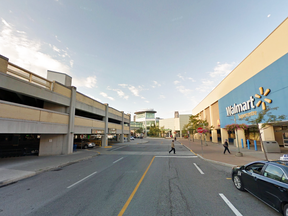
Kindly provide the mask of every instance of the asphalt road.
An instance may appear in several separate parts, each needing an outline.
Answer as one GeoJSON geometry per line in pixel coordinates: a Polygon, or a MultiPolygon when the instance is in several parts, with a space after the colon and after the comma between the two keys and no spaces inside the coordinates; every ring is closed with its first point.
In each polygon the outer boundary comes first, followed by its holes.
{"type": "Polygon", "coordinates": [[[259,215],[266,216],[281,215],[246,192],[240,192],[234,186],[230,178],[230,168],[205,161],[197,157],[184,146],[176,142],[176,154],[169,153],[171,140],[152,139],[146,144],[138,144],[115,145],[99,156],[52,171],[46,172],[11,185],[0,188],[0,216],[23,215],[60,215],[97,215],[101,216],[118,215],[144,216],[159,215],[236,215],[250,216],[259,215]]]}

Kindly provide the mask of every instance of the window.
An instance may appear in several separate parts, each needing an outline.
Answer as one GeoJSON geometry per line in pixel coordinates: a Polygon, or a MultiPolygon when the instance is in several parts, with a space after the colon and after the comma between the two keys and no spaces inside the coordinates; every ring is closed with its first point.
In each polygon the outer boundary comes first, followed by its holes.
{"type": "Polygon", "coordinates": [[[283,181],[283,182],[287,181],[287,180],[284,173],[283,172],[279,167],[272,165],[268,165],[264,172],[264,176],[268,177],[269,178],[279,181],[283,181]]]}
{"type": "Polygon", "coordinates": [[[261,171],[264,165],[263,163],[255,163],[253,164],[252,164],[246,167],[245,169],[247,172],[258,173],[256,174],[261,174],[261,171]]]}

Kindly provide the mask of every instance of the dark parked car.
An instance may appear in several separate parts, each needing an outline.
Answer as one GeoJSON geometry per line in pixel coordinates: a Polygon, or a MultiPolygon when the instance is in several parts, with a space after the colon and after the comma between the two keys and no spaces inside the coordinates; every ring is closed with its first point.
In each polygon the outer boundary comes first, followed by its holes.
{"type": "Polygon", "coordinates": [[[82,148],[80,149],[85,148],[83,149],[91,148],[95,147],[95,143],[90,141],[87,139],[75,139],[74,142],[75,145],[77,145],[77,148],[82,148]]]}
{"type": "Polygon", "coordinates": [[[286,158],[288,159],[288,155],[280,158],[284,160],[272,161],[256,161],[248,164],[244,166],[233,167],[232,172],[232,179],[236,188],[243,191],[245,190],[252,194],[271,207],[285,216],[288,216],[288,162],[286,158]]]}

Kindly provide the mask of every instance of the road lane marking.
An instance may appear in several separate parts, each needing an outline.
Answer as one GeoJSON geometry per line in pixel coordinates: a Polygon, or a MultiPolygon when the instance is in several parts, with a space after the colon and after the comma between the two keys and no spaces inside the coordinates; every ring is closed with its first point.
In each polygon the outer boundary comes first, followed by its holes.
{"type": "Polygon", "coordinates": [[[121,157],[121,158],[113,162],[113,164],[118,162],[119,161],[123,159],[123,157],[121,157]]]}
{"type": "Polygon", "coordinates": [[[86,177],[71,185],[67,187],[68,189],[83,181],[88,178],[97,173],[98,172],[95,172],[91,174],[86,177]]]}
{"type": "Polygon", "coordinates": [[[219,194],[224,201],[230,208],[234,213],[236,216],[242,216],[242,215],[233,205],[225,196],[224,194],[220,193],[219,194]]]}
{"type": "Polygon", "coordinates": [[[154,156],[151,161],[149,165],[143,175],[138,183],[134,189],[132,193],[126,202],[122,209],[118,215],[118,216],[122,216],[126,210],[134,196],[143,180],[149,169],[151,165],[152,164],[155,157],[156,156],[154,156]]]}
{"type": "Polygon", "coordinates": [[[233,178],[226,178],[227,180],[231,180],[233,178]]]}
{"type": "Polygon", "coordinates": [[[196,158],[199,156],[178,156],[170,155],[172,156],[166,155],[168,156],[154,156],[157,157],[163,157],[176,158],[196,158]]]}
{"type": "Polygon", "coordinates": [[[202,175],[203,174],[205,173],[198,167],[196,163],[194,163],[194,165],[202,175]]]}
{"type": "Polygon", "coordinates": [[[128,147],[126,146],[122,146],[114,149],[109,150],[112,151],[113,151],[124,148],[124,147],[128,147]]]}
{"type": "Polygon", "coordinates": [[[106,146],[103,148],[112,148],[112,146],[106,146]]]}

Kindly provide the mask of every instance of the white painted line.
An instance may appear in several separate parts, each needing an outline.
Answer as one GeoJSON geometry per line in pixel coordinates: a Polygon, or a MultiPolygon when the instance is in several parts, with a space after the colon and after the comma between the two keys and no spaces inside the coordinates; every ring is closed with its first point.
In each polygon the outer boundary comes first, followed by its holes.
{"type": "Polygon", "coordinates": [[[68,188],[68,189],[83,181],[88,178],[97,173],[98,172],[95,172],[91,174],[84,178],[73,184],[66,188],[68,188]]]}
{"type": "Polygon", "coordinates": [[[242,215],[233,205],[225,196],[224,194],[219,193],[219,194],[221,197],[226,203],[234,213],[236,216],[242,216],[242,215]]]}
{"type": "Polygon", "coordinates": [[[202,175],[203,174],[205,173],[198,167],[196,163],[194,163],[194,165],[202,175]]]}
{"type": "Polygon", "coordinates": [[[199,156],[176,156],[170,155],[172,156],[154,156],[157,157],[164,157],[177,158],[196,158],[199,156]]]}
{"type": "Polygon", "coordinates": [[[123,159],[123,157],[113,162],[113,164],[118,162],[119,161],[123,159]]]}
{"type": "Polygon", "coordinates": [[[120,147],[110,150],[113,151],[123,148],[128,146],[121,146],[123,147],[120,147]]]}

